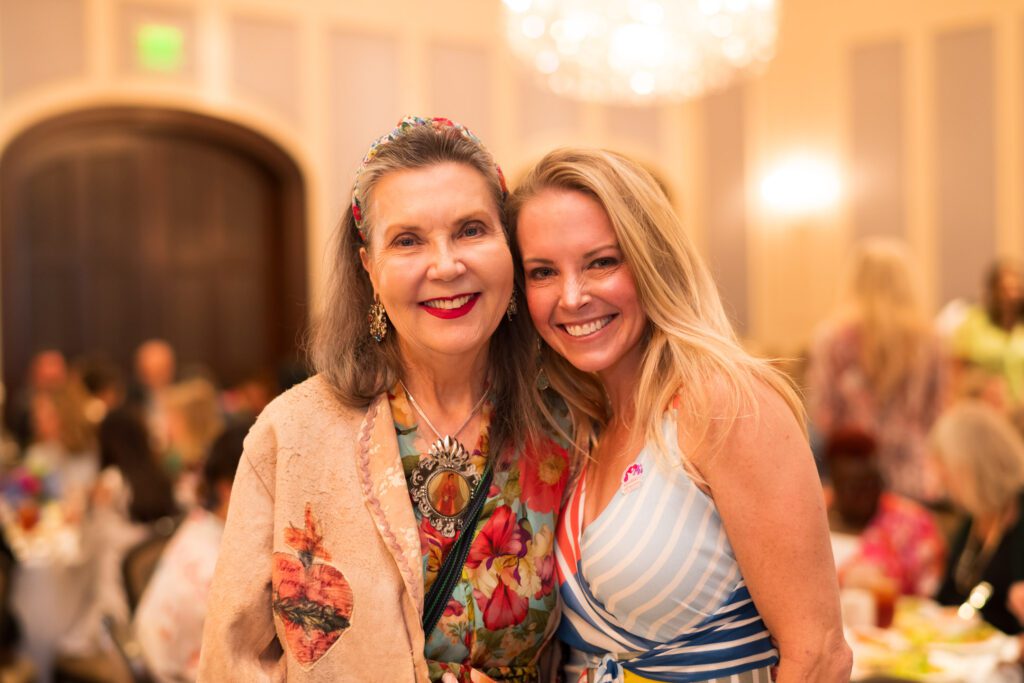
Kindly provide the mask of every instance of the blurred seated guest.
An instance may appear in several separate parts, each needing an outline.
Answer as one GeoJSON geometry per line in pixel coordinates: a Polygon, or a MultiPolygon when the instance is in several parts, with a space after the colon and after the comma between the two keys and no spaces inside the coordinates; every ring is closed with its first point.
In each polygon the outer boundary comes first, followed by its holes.
{"type": "Polygon", "coordinates": [[[159,465],[150,440],[150,436],[141,418],[132,411],[122,409],[109,413],[100,426],[98,436],[102,468],[93,496],[93,507],[84,532],[83,543],[90,558],[88,569],[91,573],[94,589],[90,605],[61,641],[61,649],[65,654],[82,655],[94,654],[102,649],[104,642],[102,617],[109,614],[120,623],[127,623],[129,611],[122,578],[121,568],[126,552],[148,535],[152,524],[163,518],[178,514],[171,483],[159,465]]]}
{"type": "Polygon", "coordinates": [[[896,581],[900,594],[930,596],[935,593],[942,578],[945,560],[945,542],[939,529],[928,510],[908,499],[885,490],[877,459],[877,443],[869,434],[855,430],[841,430],[828,437],[825,453],[831,476],[831,492],[827,497],[830,528],[834,536],[849,536],[855,539],[845,557],[837,557],[840,583],[845,587],[871,587],[860,584],[878,575],[896,581]]]}
{"type": "Polygon", "coordinates": [[[96,356],[78,359],[74,365],[74,373],[84,387],[89,397],[86,412],[88,419],[98,425],[109,412],[123,406],[126,396],[126,388],[122,373],[116,365],[103,357],[96,356]]]}
{"type": "Polygon", "coordinates": [[[953,543],[948,565],[937,599],[944,604],[960,605],[979,582],[988,581],[994,592],[980,612],[984,619],[1007,634],[1022,633],[1021,622],[1014,616],[1009,606],[1011,586],[1024,580],[1024,517],[1021,513],[1024,496],[1024,441],[1007,420],[985,404],[965,401],[953,407],[939,419],[932,432],[933,452],[952,502],[967,513],[969,517],[953,543]]]}
{"type": "Polygon", "coordinates": [[[263,409],[277,394],[276,383],[271,372],[265,371],[249,375],[222,393],[221,400],[223,410],[229,422],[250,423],[258,416],[263,409]]]}
{"type": "Polygon", "coordinates": [[[55,482],[56,490],[52,492],[65,504],[67,513],[75,518],[84,512],[88,495],[94,484],[99,469],[95,442],[95,428],[88,418],[86,410],[87,403],[85,389],[77,381],[69,381],[55,389],[36,392],[31,401],[32,440],[25,452],[25,464],[33,472],[44,473],[55,482]]]}
{"type": "Polygon", "coordinates": [[[980,368],[990,376],[1004,380],[1012,405],[1020,405],[1024,400],[1024,292],[1021,272],[1017,265],[1007,262],[998,262],[990,269],[985,280],[985,305],[970,307],[963,321],[953,334],[952,347],[955,358],[970,367],[980,368]]]}
{"type": "Polygon", "coordinates": [[[877,440],[877,463],[888,490],[922,501],[932,501],[943,497],[937,478],[928,465],[926,436],[944,401],[946,370],[940,342],[920,303],[917,284],[904,246],[889,240],[874,239],[859,246],[846,277],[845,296],[838,310],[827,319],[816,334],[808,372],[808,411],[817,432],[826,435],[840,429],[854,428],[874,435],[877,440]]]}
{"type": "Polygon", "coordinates": [[[216,389],[210,381],[202,378],[194,378],[175,384],[166,392],[166,405],[167,446],[163,456],[163,466],[175,483],[175,495],[180,505],[185,508],[193,507],[197,501],[196,490],[203,461],[213,441],[223,429],[225,424],[216,389]]]}
{"type": "Polygon", "coordinates": [[[175,352],[167,341],[160,339],[150,339],[139,345],[134,356],[134,378],[128,394],[128,403],[144,414],[147,426],[156,441],[156,446],[162,450],[166,445],[166,424],[164,403],[165,393],[175,381],[177,374],[177,361],[175,352]]]}
{"type": "Polygon", "coordinates": [[[10,604],[12,578],[16,559],[3,534],[0,532],[0,681],[15,680],[35,680],[30,671],[25,670],[27,660],[20,658],[17,650],[21,637],[20,627],[12,612],[10,604]],[[21,678],[16,675],[19,671],[26,672],[21,678]]]}
{"type": "Polygon", "coordinates": [[[32,440],[31,404],[34,395],[41,392],[55,391],[64,385],[68,377],[67,363],[63,354],[59,350],[47,349],[35,353],[29,362],[24,385],[13,396],[8,407],[7,422],[13,435],[22,449],[26,448],[32,440]]]}
{"type": "Polygon", "coordinates": [[[168,436],[165,464],[172,476],[187,468],[199,468],[212,442],[223,429],[224,420],[218,399],[217,391],[211,382],[201,377],[174,384],[168,392],[166,401],[168,436]]]}
{"type": "Polygon", "coordinates": [[[193,510],[173,536],[162,556],[158,566],[142,597],[134,618],[134,629],[148,669],[158,683],[196,680],[202,633],[206,612],[207,596],[215,567],[233,480],[243,449],[243,441],[251,424],[238,424],[228,428],[214,442],[203,468],[203,481],[206,498],[204,507],[193,510]]]}

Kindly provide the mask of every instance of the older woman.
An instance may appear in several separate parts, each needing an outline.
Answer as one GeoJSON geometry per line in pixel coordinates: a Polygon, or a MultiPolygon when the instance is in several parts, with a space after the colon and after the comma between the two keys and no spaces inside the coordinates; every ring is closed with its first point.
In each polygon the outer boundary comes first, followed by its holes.
{"type": "Polygon", "coordinates": [[[936,424],[932,432],[933,452],[954,504],[970,516],[955,537],[945,577],[936,599],[945,604],[960,605],[978,584],[986,581],[993,591],[981,611],[982,617],[1008,634],[1024,634],[1023,616],[1012,597],[1024,588],[1024,442],[1008,421],[987,405],[977,402],[965,401],[948,410],[936,424]]]}
{"type": "Polygon", "coordinates": [[[851,657],[842,636],[837,587],[820,487],[801,424],[799,402],[786,381],[766,364],[750,357],[738,345],[713,283],[655,180],[635,163],[611,152],[560,149],[540,160],[510,199],[509,214],[521,255],[530,315],[542,338],[545,369],[551,385],[567,398],[579,441],[596,436],[596,445],[564,509],[557,536],[557,571],[565,607],[560,633],[588,681],[701,681],[768,682],[777,662],[779,683],[848,681],[851,657]]]}
{"type": "Polygon", "coordinates": [[[512,260],[502,218],[505,187],[499,167],[470,131],[445,119],[408,118],[373,144],[357,175],[352,201],[342,223],[325,311],[314,339],[313,356],[319,374],[269,404],[248,438],[234,487],[204,635],[201,680],[530,681],[538,679],[537,658],[554,627],[553,529],[568,471],[566,451],[539,438],[532,407],[534,343],[526,316],[516,316],[512,260]]]}

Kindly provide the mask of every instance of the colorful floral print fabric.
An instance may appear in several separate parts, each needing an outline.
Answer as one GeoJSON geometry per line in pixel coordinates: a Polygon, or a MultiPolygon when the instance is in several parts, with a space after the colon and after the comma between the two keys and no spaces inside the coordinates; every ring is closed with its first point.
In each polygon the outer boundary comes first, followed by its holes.
{"type": "MultiPolygon", "coordinates": [[[[540,447],[529,447],[510,458],[501,458],[508,466],[496,466],[493,479],[461,577],[436,628],[428,635],[425,650],[432,682],[451,672],[457,681],[523,681],[535,678],[533,663],[555,625],[550,618],[557,605],[554,570],[553,537],[557,515],[569,475],[568,455],[565,449],[549,440],[540,447]]],[[[391,392],[389,398],[407,482],[435,436],[428,430],[418,432],[416,417],[403,392],[391,392]]],[[[417,510],[426,590],[432,586],[443,562],[457,537],[444,538],[417,510]]],[[[492,407],[486,402],[482,410],[484,428],[474,446],[469,449],[473,466],[482,473],[486,464],[489,444],[487,431],[492,407]]]]}
{"type": "Polygon", "coordinates": [[[350,585],[340,571],[330,563],[331,557],[323,546],[323,533],[321,524],[307,503],[303,528],[292,526],[285,530],[285,543],[296,553],[274,552],[272,565],[273,611],[280,618],[284,628],[288,648],[302,666],[311,666],[325,654],[350,625],[353,607],[353,593],[350,585]]]}

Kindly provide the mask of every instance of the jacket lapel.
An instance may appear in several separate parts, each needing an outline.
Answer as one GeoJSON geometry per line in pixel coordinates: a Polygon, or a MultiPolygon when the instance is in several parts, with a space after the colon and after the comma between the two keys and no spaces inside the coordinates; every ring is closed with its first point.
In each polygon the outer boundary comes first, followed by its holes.
{"type": "Polygon", "coordinates": [[[391,553],[400,571],[407,591],[414,603],[418,613],[422,619],[424,582],[419,534],[400,457],[392,415],[386,393],[376,398],[368,409],[359,433],[359,442],[356,449],[359,477],[365,503],[387,548],[391,553]]]}

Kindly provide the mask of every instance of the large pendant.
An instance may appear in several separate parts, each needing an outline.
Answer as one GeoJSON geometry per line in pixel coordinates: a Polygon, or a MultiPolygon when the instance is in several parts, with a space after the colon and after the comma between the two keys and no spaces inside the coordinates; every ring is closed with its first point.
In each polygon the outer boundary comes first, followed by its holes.
{"type": "Polygon", "coordinates": [[[421,513],[443,537],[452,538],[462,527],[462,513],[467,508],[470,498],[480,479],[480,475],[471,464],[470,455],[458,440],[449,435],[432,443],[427,457],[418,464],[411,477],[411,493],[413,501],[421,513]]]}

